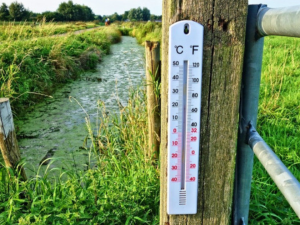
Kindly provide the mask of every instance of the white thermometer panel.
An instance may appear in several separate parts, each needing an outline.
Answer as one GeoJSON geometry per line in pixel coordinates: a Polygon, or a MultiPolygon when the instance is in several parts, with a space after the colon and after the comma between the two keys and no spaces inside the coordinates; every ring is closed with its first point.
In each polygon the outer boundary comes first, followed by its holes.
{"type": "Polygon", "coordinates": [[[191,21],[180,21],[170,26],[169,35],[169,113],[168,142],[168,204],[167,208],[168,214],[197,214],[197,209],[198,178],[199,158],[200,128],[201,97],[203,45],[203,36],[204,30],[201,24],[191,21]]]}

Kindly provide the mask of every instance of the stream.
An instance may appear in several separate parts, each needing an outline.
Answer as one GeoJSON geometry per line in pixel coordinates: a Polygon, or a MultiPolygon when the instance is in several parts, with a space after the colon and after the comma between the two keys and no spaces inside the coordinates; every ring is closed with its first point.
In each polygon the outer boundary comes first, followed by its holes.
{"type": "Polygon", "coordinates": [[[26,163],[25,167],[26,173],[30,176],[35,175],[39,168],[45,172],[45,169],[58,168],[66,169],[79,168],[88,163],[89,158],[87,152],[83,153],[82,149],[84,145],[84,141],[88,135],[85,118],[87,113],[90,119],[93,124],[97,123],[98,113],[97,101],[102,100],[105,104],[107,113],[117,112],[119,109],[118,100],[124,107],[127,103],[130,88],[141,85],[145,76],[144,59],[144,47],[138,45],[135,38],[123,36],[121,42],[111,46],[111,54],[103,57],[102,61],[97,68],[97,72],[87,72],[82,75],[80,79],[71,82],[56,91],[52,96],[54,98],[46,98],[43,102],[36,105],[32,111],[27,112],[25,116],[16,121],[16,125],[18,132],[18,142],[22,158],[25,158],[26,163]],[[53,157],[54,161],[43,161],[48,157],[53,157]]]}

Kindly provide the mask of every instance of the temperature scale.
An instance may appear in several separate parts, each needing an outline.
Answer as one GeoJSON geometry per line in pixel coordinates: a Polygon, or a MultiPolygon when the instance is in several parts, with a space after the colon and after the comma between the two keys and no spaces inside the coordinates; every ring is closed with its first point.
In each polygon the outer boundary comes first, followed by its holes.
{"type": "Polygon", "coordinates": [[[180,21],[170,26],[169,35],[169,107],[168,148],[168,204],[167,208],[168,214],[197,214],[197,208],[198,178],[199,156],[200,130],[201,95],[202,73],[203,41],[203,36],[204,30],[201,24],[191,21],[180,21]]]}

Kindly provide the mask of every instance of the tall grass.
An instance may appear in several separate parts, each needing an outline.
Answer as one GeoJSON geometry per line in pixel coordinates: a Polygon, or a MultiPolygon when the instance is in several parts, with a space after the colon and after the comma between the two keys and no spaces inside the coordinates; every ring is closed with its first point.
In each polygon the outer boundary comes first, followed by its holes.
{"type": "Polygon", "coordinates": [[[119,114],[106,115],[103,102],[99,102],[100,117],[101,122],[98,128],[98,132],[94,132],[88,117],[86,118],[89,132],[89,138],[93,142],[86,152],[96,158],[96,165],[85,171],[62,171],[52,182],[47,176],[51,171],[43,175],[39,175],[25,182],[21,182],[17,179],[8,177],[7,173],[2,168],[2,173],[0,185],[0,223],[13,224],[158,224],[159,188],[159,171],[156,164],[145,159],[144,151],[147,146],[147,134],[145,98],[144,89],[133,91],[126,107],[120,107],[119,114]]]}
{"type": "Polygon", "coordinates": [[[125,22],[118,24],[119,29],[122,34],[124,35],[128,35],[132,36],[136,38],[139,44],[144,44],[144,42],[148,40],[160,42],[162,37],[162,24],[157,22],[125,22]]]}
{"type": "Polygon", "coordinates": [[[77,78],[82,71],[86,70],[95,69],[97,64],[101,59],[102,55],[109,53],[110,45],[121,40],[121,35],[117,29],[109,28],[102,28],[95,30],[89,31],[77,35],[69,34],[65,36],[47,37],[42,38],[11,41],[4,41],[0,46],[0,81],[1,93],[0,97],[8,96],[16,99],[15,103],[22,106],[34,104],[37,100],[37,96],[29,93],[35,93],[50,94],[56,86],[69,80],[77,78]]]}
{"type": "MultiPolygon", "coordinates": [[[[300,83],[300,40],[295,38],[277,37],[267,37],[265,40],[262,79],[261,84],[258,123],[257,129],[264,139],[296,177],[300,181],[300,93],[299,89],[300,83]]],[[[258,160],[255,158],[250,206],[250,224],[300,224],[299,220],[285,199],[258,160]]]]}
{"type": "MultiPolygon", "coordinates": [[[[8,177],[6,169],[0,169],[0,221],[9,224],[152,224],[158,224],[159,186],[159,175],[156,163],[147,161],[144,155],[147,144],[146,138],[147,132],[146,118],[145,95],[144,91],[138,90],[133,92],[126,107],[121,107],[118,114],[106,114],[104,104],[99,101],[99,109],[101,122],[96,132],[86,117],[91,145],[86,151],[96,162],[95,167],[90,163],[86,171],[64,170],[53,182],[48,179],[48,173],[22,183],[17,179],[8,177]]],[[[300,43],[299,39],[276,37],[267,37],[265,41],[263,68],[260,97],[258,125],[257,130],[296,177],[300,180],[300,157],[299,153],[300,121],[300,94],[299,90],[300,80],[300,43]]],[[[249,224],[299,224],[299,220],[260,163],[255,158],[251,194],[249,224]]],[[[84,62],[89,55],[95,52],[90,48],[100,48],[100,52],[109,51],[109,43],[118,41],[119,37],[114,31],[110,33],[87,33],[77,36],[70,36],[55,40],[51,48],[44,47],[48,52],[53,51],[50,59],[50,54],[39,58],[42,63],[46,57],[45,67],[50,64],[56,68],[56,62],[65,62],[57,65],[54,75],[55,79],[65,77],[64,72],[68,65],[68,59],[77,59],[71,62],[84,62]],[[102,42],[108,38],[110,42],[102,42]]],[[[19,55],[17,51],[11,57],[13,64],[8,64],[1,72],[2,77],[1,93],[9,94],[11,90],[18,90],[12,83],[22,80],[20,69],[29,68],[31,64],[26,61],[28,55],[36,51],[33,44],[28,40],[28,49],[34,49],[19,55]]],[[[144,24],[129,24],[122,24],[120,28],[121,32],[126,32],[137,37],[140,43],[149,38],[151,33],[160,40],[161,32],[158,25],[144,24]]],[[[38,42],[39,46],[43,44],[47,47],[47,42],[38,42]]],[[[72,69],[67,75],[72,76],[72,69]]],[[[49,79],[44,75],[45,80],[49,79]]]]}
{"type": "Polygon", "coordinates": [[[82,22],[64,23],[46,22],[45,19],[39,22],[19,22],[21,23],[13,22],[4,22],[0,24],[0,42],[5,41],[13,41],[23,39],[37,38],[42,37],[54,35],[67,33],[73,31],[81,30],[95,27],[98,26],[94,23],[89,22],[89,23],[82,22]]]}

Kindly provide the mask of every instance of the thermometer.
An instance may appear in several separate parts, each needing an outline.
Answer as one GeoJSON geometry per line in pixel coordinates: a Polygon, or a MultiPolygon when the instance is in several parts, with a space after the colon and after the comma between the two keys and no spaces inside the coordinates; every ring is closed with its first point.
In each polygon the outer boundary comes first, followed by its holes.
{"type": "Polygon", "coordinates": [[[168,200],[167,211],[169,215],[186,214],[197,214],[197,209],[198,178],[199,158],[200,128],[201,96],[202,72],[203,44],[203,36],[204,30],[201,24],[191,21],[180,21],[170,26],[169,33],[169,115],[168,138],[168,200]]]}

